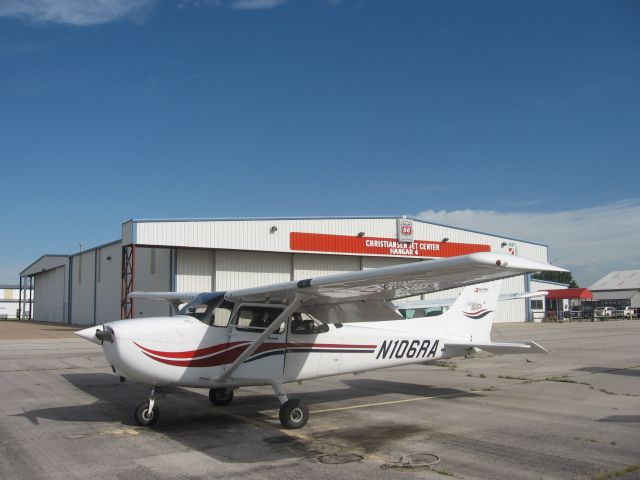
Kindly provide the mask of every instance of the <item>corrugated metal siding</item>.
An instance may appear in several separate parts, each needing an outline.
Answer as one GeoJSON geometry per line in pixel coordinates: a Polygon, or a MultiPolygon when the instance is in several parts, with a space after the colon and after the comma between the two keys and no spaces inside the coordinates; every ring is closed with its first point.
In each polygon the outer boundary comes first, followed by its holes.
{"type": "Polygon", "coordinates": [[[101,248],[98,252],[98,271],[96,277],[96,323],[98,325],[120,319],[121,274],[121,259],[122,249],[120,243],[101,248]]]}
{"type": "MultiPolygon", "coordinates": [[[[186,221],[158,222],[135,222],[133,226],[137,243],[148,245],[177,246],[197,248],[214,248],[238,250],[289,252],[289,232],[326,233],[355,236],[361,231],[368,237],[397,238],[396,219],[354,219],[317,219],[270,220],[186,221]]],[[[507,252],[510,247],[515,247],[518,255],[538,261],[546,261],[546,247],[525,242],[506,239],[502,237],[473,232],[416,221],[414,225],[415,239],[420,240],[441,241],[446,237],[451,242],[488,244],[494,252],[507,252]]]]}
{"type": "Polygon", "coordinates": [[[227,251],[217,251],[215,260],[216,268],[216,280],[215,284],[216,290],[228,290],[253,287],[288,281],[291,279],[292,265],[291,255],[285,254],[227,251]]]}
{"type": "Polygon", "coordinates": [[[360,256],[354,256],[324,255],[304,254],[294,254],[293,258],[294,272],[293,279],[298,280],[348,272],[352,271],[356,271],[360,269],[360,256]]]}
{"type": "Polygon", "coordinates": [[[531,279],[530,287],[532,291],[541,291],[553,289],[553,290],[558,289],[564,289],[568,288],[567,285],[560,284],[556,283],[551,283],[534,279],[531,279]]]}
{"type": "Polygon", "coordinates": [[[390,266],[395,266],[407,263],[412,263],[421,260],[417,260],[408,258],[376,257],[367,257],[362,257],[362,269],[365,270],[373,268],[378,268],[390,266]]]}
{"type": "Polygon", "coordinates": [[[209,250],[195,250],[177,249],[176,290],[182,292],[201,292],[212,291],[215,285],[214,281],[215,269],[214,261],[215,251],[209,250]]]}
{"type": "Polygon", "coordinates": [[[133,222],[129,221],[122,224],[122,245],[126,246],[130,245],[134,243],[134,226],[133,222]]]}
{"type": "Polygon", "coordinates": [[[94,325],[94,319],[95,279],[95,251],[87,251],[89,252],[79,254],[73,257],[73,267],[72,282],[73,294],[71,306],[71,315],[72,323],[80,325],[94,325]]]}
{"type": "Polygon", "coordinates": [[[66,322],[64,305],[65,303],[65,285],[66,281],[65,274],[65,266],[46,271],[35,275],[36,289],[37,294],[34,295],[33,316],[34,320],[38,321],[62,323],[66,322]]]}
{"type": "MultiPolygon", "coordinates": [[[[170,280],[170,250],[158,248],[136,248],[136,257],[135,290],[140,291],[169,291],[171,283],[170,280]]],[[[166,302],[150,300],[134,300],[134,317],[166,316],[170,314],[170,307],[166,302]]]]}
{"type": "MultiPolygon", "coordinates": [[[[510,323],[523,322],[527,320],[527,300],[520,299],[518,300],[511,300],[498,302],[498,306],[494,320],[494,323],[510,323]]],[[[521,293],[526,291],[528,281],[526,275],[523,275],[502,280],[500,293],[521,293]]]]}

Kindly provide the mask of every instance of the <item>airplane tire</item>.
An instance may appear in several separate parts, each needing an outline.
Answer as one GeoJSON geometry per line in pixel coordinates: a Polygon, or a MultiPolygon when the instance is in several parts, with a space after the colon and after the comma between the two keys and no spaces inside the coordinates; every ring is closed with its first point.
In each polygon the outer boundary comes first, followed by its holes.
{"type": "Polygon", "coordinates": [[[280,421],[283,426],[288,429],[298,429],[305,426],[309,418],[309,412],[307,406],[298,399],[290,399],[282,405],[280,409],[279,416],[280,421]]]}
{"type": "Polygon", "coordinates": [[[156,404],[150,412],[149,407],[149,402],[147,401],[142,403],[136,408],[135,413],[135,419],[137,424],[141,426],[150,426],[156,423],[159,417],[159,409],[156,404]]]}
{"type": "Polygon", "coordinates": [[[232,402],[234,395],[233,389],[222,389],[224,388],[214,389],[213,388],[209,390],[209,398],[212,404],[219,406],[224,406],[228,405],[232,402]]]}

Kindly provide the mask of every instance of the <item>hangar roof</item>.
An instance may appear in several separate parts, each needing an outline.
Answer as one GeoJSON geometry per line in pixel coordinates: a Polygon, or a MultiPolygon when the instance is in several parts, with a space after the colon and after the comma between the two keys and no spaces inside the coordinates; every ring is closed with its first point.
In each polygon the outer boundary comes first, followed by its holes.
{"type": "Polygon", "coordinates": [[[605,291],[593,292],[594,300],[614,300],[629,299],[638,294],[638,290],[617,290],[613,291],[605,291]]]}
{"type": "Polygon", "coordinates": [[[626,271],[615,271],[608,274],[590,286],[589,289],[593,291],[600,290],[640,290],[640,270],[628,270],[626,271]]]}
{"type": "Polygon", "coordinates": [[[24,277],[29,276],[66,265],[68,261],[68,255],[59,255],[45,254],[38,259],[21,272],[19,276],[24,277]]]}

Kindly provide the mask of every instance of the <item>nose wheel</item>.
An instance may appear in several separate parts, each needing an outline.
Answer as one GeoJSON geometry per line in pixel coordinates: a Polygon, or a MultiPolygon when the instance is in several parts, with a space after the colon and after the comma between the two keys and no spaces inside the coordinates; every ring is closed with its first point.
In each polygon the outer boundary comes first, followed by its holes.
{"type": "Polygon", "coordinates": [[[159,409],[157,405],[155,405],[155,395],[156,391],[153,387],[150,394],[149,400],[140,404],[135,410],[135,420],[138,425],[143,426],[150,426],[156,423],[159,417],[159,409]]]}

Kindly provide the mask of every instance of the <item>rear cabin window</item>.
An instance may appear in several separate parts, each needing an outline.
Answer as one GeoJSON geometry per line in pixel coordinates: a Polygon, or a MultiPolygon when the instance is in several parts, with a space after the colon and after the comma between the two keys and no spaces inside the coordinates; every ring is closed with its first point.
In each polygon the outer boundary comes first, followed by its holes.
{"type": "Polygon", "coordinates": [[[442,315],[447,309],[447,307],[431,307],[412,309],[398,309],[399,313],[406,319],[419,318],[429,317],[442,315]]]}

